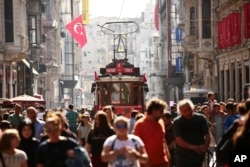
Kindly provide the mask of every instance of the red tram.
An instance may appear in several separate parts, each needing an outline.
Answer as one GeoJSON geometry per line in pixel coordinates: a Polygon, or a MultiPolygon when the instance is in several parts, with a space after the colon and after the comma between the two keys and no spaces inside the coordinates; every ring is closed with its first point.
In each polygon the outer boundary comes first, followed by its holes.
{"type": "MultiPolygon", "coordinates": [[[[114,57],[111,63],[104,68],[100,68],[100,74],[95,73],[95,81],[92,85],[91,91],[95,96],[94,109],[95,111],[100,110],[107,105],[113,105],[117,115],[121,114],[130,117],[131,110],[137,110],[140,112],[144,112],[144,106],[146,93],[149,91],[147,86],[146,81],[145,75],[141,75],[139,67],[134,67],[134,65],[129,63],[127,57],[127,49],[125,44],[123,48],[118,50],[120,42],[118,42],[116,46],[118,46],[114,50],[114,57]],[[116,55],[121,54],[121,50],[123,50],[124,55],[123,59],[118,59],[116,55]]],[[[111,22],[105,23],[102,27],[102,32],[107,24],[109,28],[105,28],[110,30],[110,26],[112,24],[120,25],[121,24],[135,24],[138,29],[138,25],[134,22],[128,21],[130,22],[111,22]]],[[[126,38],[127,34],[125,33],[113,33],[114,39],[118,39],[119,41],[124,40],[121,38],[126,38]]]]}

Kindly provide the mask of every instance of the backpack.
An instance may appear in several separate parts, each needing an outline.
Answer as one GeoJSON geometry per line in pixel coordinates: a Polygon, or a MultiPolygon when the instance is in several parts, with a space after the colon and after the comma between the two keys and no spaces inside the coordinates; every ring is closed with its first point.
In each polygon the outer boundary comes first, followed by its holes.
{"type": "Polygon", "coordinates": [[[67,166],[68,167],[92,167],[91,161],[85,148],[84,148],[80,146],[75,146],[77,147],[74,147],[73,151],[75,156],[67,159],[65,162],[67,166]]]}

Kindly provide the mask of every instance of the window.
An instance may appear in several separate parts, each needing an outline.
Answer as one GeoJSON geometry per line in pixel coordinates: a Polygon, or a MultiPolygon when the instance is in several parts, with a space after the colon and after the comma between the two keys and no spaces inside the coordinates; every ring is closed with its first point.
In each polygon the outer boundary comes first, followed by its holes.
{"type": "Polygon", "coordinates": [[[195,35],[195,23],[196,25],[195,20],[195,9],[196,8],[192,7],[190,9],[190,35],[195,35]]]}
{"type": "Polygon", "coordinates": [[[28,28],[29,34],[29,43],[32,44],[37,44],[37,27],[36,20],[36,16],[29,16],[28,28]]]}
{"type": "Polygon", "coordinates": [[[121,103],[120,90],[120,84],[118,83],[114,83],[112,84],[111,93],[111,102],[112,104],[116,104],[121,103]]]}
{"type": "Polygon", "coordinates": [[[210,0],[202,0],[202,38],[211,38],[211,4],[210,0]]]}
{"type": "Polygon", "coordinates": [[[131,94],[130,83],[112,83],[111,92],[111,104],[130,104],[131,98],[131,94]]]}
{"type": "Polygon", "coordinates": [[[4,14],[5,30],[5,41],[6,43],[10,42],[14,42],[14,31],[13,14],[13,1],[11,0],[4,0],[4,14]]]}

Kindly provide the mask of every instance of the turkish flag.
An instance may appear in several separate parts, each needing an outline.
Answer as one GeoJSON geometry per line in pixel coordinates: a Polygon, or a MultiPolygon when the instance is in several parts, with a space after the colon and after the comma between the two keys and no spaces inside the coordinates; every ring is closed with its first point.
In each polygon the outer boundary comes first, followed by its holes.
{"type": "Polygon", "coordinates": [[[82,15],[79,16],[66,25],[66,27],[72,36],[77,42],[78,43],[80,48],[82,48],[87,42],[87,40],[85,28],[83,24],[82,23],[82,15]]]}
{"type": "Polygon", "coordinates": [[[241,14],[239,13],[232,13],[229,15],[230,23],[231,23],[229,28],[231,32],[231,39],[232,45],[239,44],[241,44],[241,14]]]}
{"type": "Polygon", "coordinates": [[[250,38],[250,3],[245,3],[244,6],[244,30],[245,38],[250,38]]]}

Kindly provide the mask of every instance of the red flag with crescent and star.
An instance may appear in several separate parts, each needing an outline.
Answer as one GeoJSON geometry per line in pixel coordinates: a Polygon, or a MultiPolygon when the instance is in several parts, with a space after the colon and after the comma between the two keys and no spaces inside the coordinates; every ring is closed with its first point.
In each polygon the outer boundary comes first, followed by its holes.
{"type": "Polygon", "coordinates": [[[83,24],[82,23],[82,15],[78,16],[78,17],[74,19],[66,25],[66,27],[72,36],[78,44],[81,49],[87,42],[87,40],[85,28],[83,24]]]}

